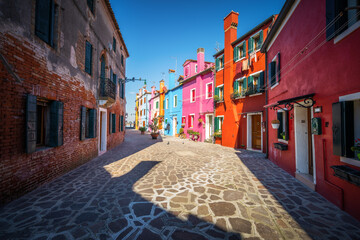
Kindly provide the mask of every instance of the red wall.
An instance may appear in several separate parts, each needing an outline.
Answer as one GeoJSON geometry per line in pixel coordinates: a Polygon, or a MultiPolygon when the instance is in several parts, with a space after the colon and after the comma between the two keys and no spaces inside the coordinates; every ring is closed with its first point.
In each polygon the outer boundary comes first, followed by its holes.
{"type": "MultiPolygon", "coordinates": [[[[339,96],[360,92],[360,50],[358,46],[360,38],[360,29],[356,30],[334,45],[334,40],[326,41],[325,32],[302,54],[286,69],[283,69],[289,61],[326,26],[325,17],[325,1],[301,1],[296,9],[268,51],[268,60],[272,60],[279,51],[281,55],[281,67],[283,71],[281,75],[281,80],[278,86],[269,91],[269,103],[297,96],[314,93],[315,106],[322,106],[322,113],[314,113],[314,117],[321,117],[323,134],[314,136],[316,169],[316,190],[328,199],[358,219],[360,219],[360,188],[354,185],[333,176],[333,171],[329,166],[336,165],[345,165],[338,156],[333,156],[332,141],[332,103],[339,101],[339,96]],[[314,51],[312,55],[308,56],[311,51],[314,51]],[[324,124],[329,123],[327,128],[324,124]]],[[[268,124],[269,134],[269,158],[294,176],[295,169],[294,122],[290,119],[289,127],[290,131],[288,150],[284,151],[275,150],[272,143],[277,142],[276,131],[272,129],[270,123],[268,124]]],[[[277,117],[274,110],[269,110],[269,122],[277,117]]],[[[293,109],[289,115],[293,114],[293,109]]]]}

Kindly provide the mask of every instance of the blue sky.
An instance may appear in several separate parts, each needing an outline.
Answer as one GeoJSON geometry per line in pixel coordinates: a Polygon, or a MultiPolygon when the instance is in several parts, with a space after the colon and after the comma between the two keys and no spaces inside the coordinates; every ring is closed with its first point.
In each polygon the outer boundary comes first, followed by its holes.
{"type": "MultiPolygon", "coordinates": [[[[141,78],[147,80],[147,89],[154,85],[159,89],[159,81],[163,78],[167,82],[169,69],[177,69],[177,74],[182,74],[182,65],[186,59],[196,59],[196,50],[200,47],[205,48],[205,61],[214,61],[212,56],[218,47],[222,50],[224,41],[223,18],[232,10],[239,13],[238,38],[273,14],[278,14],[286,0],[251,0],[191,1],[185,0],[181,1],[161,0],[110,0],[114,12],[130,56],[127,60],[126,74],[127,78],[141,78]]],[[[126,85],[127,112],[130,121],[134,120],[135,94],[143,86],[143,82],[131,82],[126,85]]]]}

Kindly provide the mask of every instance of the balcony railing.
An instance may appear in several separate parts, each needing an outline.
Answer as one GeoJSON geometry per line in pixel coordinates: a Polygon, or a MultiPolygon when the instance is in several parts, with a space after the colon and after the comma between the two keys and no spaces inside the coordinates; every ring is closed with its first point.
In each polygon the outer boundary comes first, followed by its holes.
{"type": "Polygon", "coordinates": [[[245,94],[247,96],[254,94],[260,93],[264,92],[264,90],[263,86],[259,86],[258,88],[255,84],[255,88],[254,86],[249,86],[246,91],[245,94]]]}
{"type": "Polygon", "coordinates": [[[111,98],[115,100],[116,98],[116,85],[114,82],[107,78],[100,78],[100,98],[111,98]]]}

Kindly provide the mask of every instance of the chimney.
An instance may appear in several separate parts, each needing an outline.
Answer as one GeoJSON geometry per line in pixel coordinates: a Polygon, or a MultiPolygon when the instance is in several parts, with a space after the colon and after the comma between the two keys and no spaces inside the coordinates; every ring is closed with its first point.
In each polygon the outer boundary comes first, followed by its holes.
{"type": "Polygon", "coordinates": [[[233,42],[237,39],[237,35],[238,15],[240,14],[233,11],[231,11],[224,19],[224,31],[225,33],[224,48],[228,51],[223,53],[225,57],[224,62],[230,62],[231,59],[232,61],[232,56],[233,52],[231,44],[233,42]]]}
{"type": "Polygon", "coordinates": [[[159,91],[160,93],[164,92],[165,81],[163,80],[161,80],[160,83],[160,87],[159,91]]]}
{"type": "Polygon", "coordinates": [[[201,71],[205,70],[204,52],[204,48],[198,48],[197,51],[197,73],[201,72],[201,71]]]}
{"type": "Polygon", "coordinates": [[[175,70],[169,69],[169,89],[173,89],[175,86],[175,70]]]}
{"type": "Polygon", "coordinates": [[[154,86],[152,86],[151,89],[151,97],[152,99],[155,95],[155,91],[156,87],[154,86]]]}

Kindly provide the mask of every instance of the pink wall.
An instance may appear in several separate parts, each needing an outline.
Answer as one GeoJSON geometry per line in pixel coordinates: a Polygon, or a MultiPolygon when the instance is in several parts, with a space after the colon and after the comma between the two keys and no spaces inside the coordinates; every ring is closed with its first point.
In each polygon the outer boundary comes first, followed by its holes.
{"type": "Polygon", "coordinates": [[[186,123],[184,129],[186,134],[188,129],[199,132],[200,134],[200,141],[205,141],[205,114],[209,113],[213,113],[214,107],[213,98],[206,99],[206,84],[211,83],[213,84],[213,90],[214,88],[214,75],[211,67],[215,65],[212,63],[204,63],[204,50],[198,49],[197,61],[186,61],[184,65],[184,77],[185,75],[186,67],[190,67],[190,76],[184,80],[188,79],[202,71],[202,70],[209,69],[209,71],[207,71],[202,74],[200,74],[187,82],[183,83],[183,112],[182,116],[186,118],[186,123]],[[193,128],[188,128],[189,114],[195,114],[193,128]],[[195,88],[195,102],[190,102],[190,93],[192,88],[195,88]],[[198,64],[198,69],[197,73],[195,73],[195,64],[198,64]],[[198,118],[202,118],[203,122],[199,123],[198,118]]]}
{"type": "MultiPolygon", "coordinates": [[[[333,170],[329,167],[335,165],[347,165],[340,161],[340,157],[333,155],[332,118],[332,103],[338,102],[341,96],[360,92],[360,57],[360,48],[357,47],[360,39],[360,28],[335,44],[333,39],[326,41],[326,36],[323,32],[319,39],[309,46],[307,51],[303,54],[288,68],[281,73],[280,84],[268,92],[269,103],[306,94],[315,93],[314,99],[316,103],[314,107],[322,106],[322,113],[314,113],[314,117],[320,117],[322,122],[322,135],[314,135],[316,180],[316,190],[328,199],[358,219],[360,219],[360,188],[337,177],[333,176],[333,170]],[[325,43],[309,57],[304,58],[321,43],[325,43]],[[301,58],[305,60],[300,62],[301,58]]],[[[267,58],[269,63],[279,51],[281,55],[281,68],[288,64],[292,58],[326,26],[326,16],[325,1],[301,1],[269,50],[267,58]]],[[[269,159],[277,164],[293,175],[296,170],[295,153],[294,119],[289,120],[289,140],[287,151],[280,151],[274,148],[273,142],[277,142],[276,132],[268,123],[269,135],[269,159]]],[[[275,111],[269,110],[269,122],[277,117],[275,111]]],[[[360,169],[354,166],[350,166],[356,169],[360,169]]],[[[295,112],[291,110],[290,115],[295,112]]]]}

